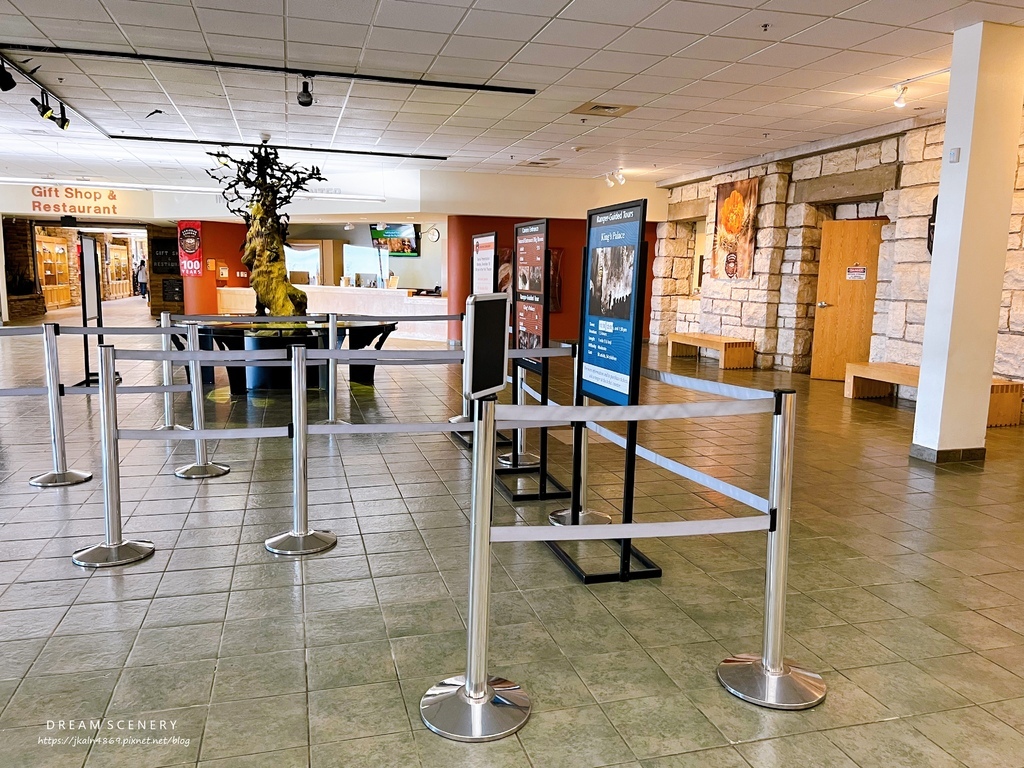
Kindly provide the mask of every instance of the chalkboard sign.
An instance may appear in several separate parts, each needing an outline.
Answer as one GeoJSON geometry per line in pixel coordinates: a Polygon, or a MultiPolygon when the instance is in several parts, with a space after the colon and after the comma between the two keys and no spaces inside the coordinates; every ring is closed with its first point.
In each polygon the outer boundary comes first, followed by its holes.
{"type": "Polygon", "coordinates": [[[180,274],[179,261],[178,242],[176,238],[152,238],[150,242],[150,258],[149,271],[153,274],[165,274],[176,275],[180,274]]]}
{"type": "Polygon", "coordinates": [[[183,279],[166,278],[162,280],[162,300],[166,303],[180,303],[184,302],[183,279]]]}

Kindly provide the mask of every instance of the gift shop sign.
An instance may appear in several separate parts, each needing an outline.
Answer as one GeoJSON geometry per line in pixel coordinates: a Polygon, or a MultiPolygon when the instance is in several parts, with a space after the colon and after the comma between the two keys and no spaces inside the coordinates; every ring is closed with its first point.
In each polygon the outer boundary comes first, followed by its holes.
{"type": "Polygon", "coordinates": [[[142,190],[124,190],[87,186],[53,185],[0,185],[0,211],[8,214],[31,215],[39,217],[68,215],[83,218],[153,218],[153,196],[151,192],[142,190]]]}

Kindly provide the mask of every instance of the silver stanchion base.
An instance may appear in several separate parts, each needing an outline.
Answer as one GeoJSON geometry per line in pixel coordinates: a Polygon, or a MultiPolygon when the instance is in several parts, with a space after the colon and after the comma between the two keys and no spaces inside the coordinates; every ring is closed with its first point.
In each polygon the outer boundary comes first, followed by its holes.
{"type": "Polygon", "coordinates": [[[498,463],[504,466],[511,467],[533,467],[539,465],[539,456],[531,453],[520,453],[518,456],[518,463],[513,464],[513,452],[507,452],[497,456],[498,463]]]}
{"type": "Polygon", "coordinates": [[[448,419],[448,423],[456,424],[467,423],[472,421],[472,417],[464,414],[459,415],[455,416],[448,419]]]}
{"type": "Polygon", "coordinates": [[[827,691],[826,684],[820,675],[797,665],[789,659],[784,660],[784,672],[780,675],[770,675],[764,666],[760,655],[743,654],[725,659],[717,669],[718,679],[729,692],[746,701],[764,707],[786,710],[798,710],[811,708],[825,699],[827,691]]]}
{"type": "Polygon", "coordinates": [[[206,479],[220,477],[229,473],[231,467],[211,462],[204,464],[193,464],[180,467],[174,471],[175,476],[184,479],[196,480],[197,479],[206,479]]]}
{"type": "Polygon", "coordinates": [[[155,431],[187,431],[191,428],[176,424],[166,425],[167,424],[155,427],[155,431]]]}
{"type": "MultiPolygon", "coordinates": [[[[581,510],[579,514],[579,525],[601,525],[610,524],[612,520],[610,515],[592,510],[581,510]]],[[[557,526],[567,526],[571,524],[571,509],[564,509],[549,514],[549,524],[557,526]]]]}
{"type": "Polygon", "coordinates": [[[74,564],[87,567],[107,567],[123,565],[144,559],[152,555],[156,551],[153,542],[142,540],[128,540],[115,545],[99,544],[79,550],[73,553],[72,560],[74,564]]]}
{"type": "Polygon", "coordinates": [[[62,472],[49,471],[33,477],[28,480],[30,485],[43,488],[75,485],[89,481],[93,478],[93,473],[75,470],[67,470],[62,472]]]}
{"type": "Polygon", "coordinates": [[[424,724],[432,731],[448,739],[465,742],[485,742],[500,739],[516,732],[524,726],[531,712],[531,703],[528,696],[517,684],[498,677],[488,678],[488,696],[479,700],[470,698],[465,694],[465,676],[457,676],[445,680],[430,688],[420,700],[420,713],[424,724]]]}
{"type": "Polygon", "coordinates": [[[299,533],[290,531],[268,538],[265,542],[266,549],[274,554],[295,555],[302,555],[315,553],[327,550],[337,544],[337,536],[331,532],[314,530],[306,533],[299,533]]]}

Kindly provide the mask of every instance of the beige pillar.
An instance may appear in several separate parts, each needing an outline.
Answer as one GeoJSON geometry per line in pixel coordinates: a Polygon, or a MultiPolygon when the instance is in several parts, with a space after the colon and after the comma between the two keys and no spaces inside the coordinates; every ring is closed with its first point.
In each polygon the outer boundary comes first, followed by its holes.
{"type": "Polygon", "coordinates": [[[943,159],[928,298],[918,399],[911,456],[934,462],[984,459],[987,413],[994,363],[999,312],[1024,97],[1024,28],[981,23],[955,31],[943,159]]]}

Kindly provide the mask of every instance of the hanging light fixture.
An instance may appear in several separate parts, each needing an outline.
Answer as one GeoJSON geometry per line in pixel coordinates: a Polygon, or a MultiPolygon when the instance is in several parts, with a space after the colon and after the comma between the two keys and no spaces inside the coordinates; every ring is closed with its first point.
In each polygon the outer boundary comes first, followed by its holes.
{"type": "Polygon", "coordinates": [[[51,114],[49,118],[52,121],[62,130],[67,130],[70,125],[70,121],[66,115],[65,106],[62,102],[60,105],[60,116],[58,117],[55,115],[51,114]]]}
{"type": "Polygon", "coordinates": [[[40,90],[40,99],[32,98],[29,100],[36,108],[41,118],[45,119],[49,119],[53,113],[53,110],[48,101],[48,95],[45,90],[40,90]]]}
{"type": "Polygon", "coordinates": [[[4,61],[0,59],[0,91],[6,92],[11,90],[17,85],[12,74],[6,68],[4,61]]]}
{"type": "Polygon", "coordinates": [[[900,86],[898,85],[893,87],[897,90],[897,95],[893,102],[893,106],[901,109],[907,106],[905,96],[909,86],[904,85],[900,86]]]}

